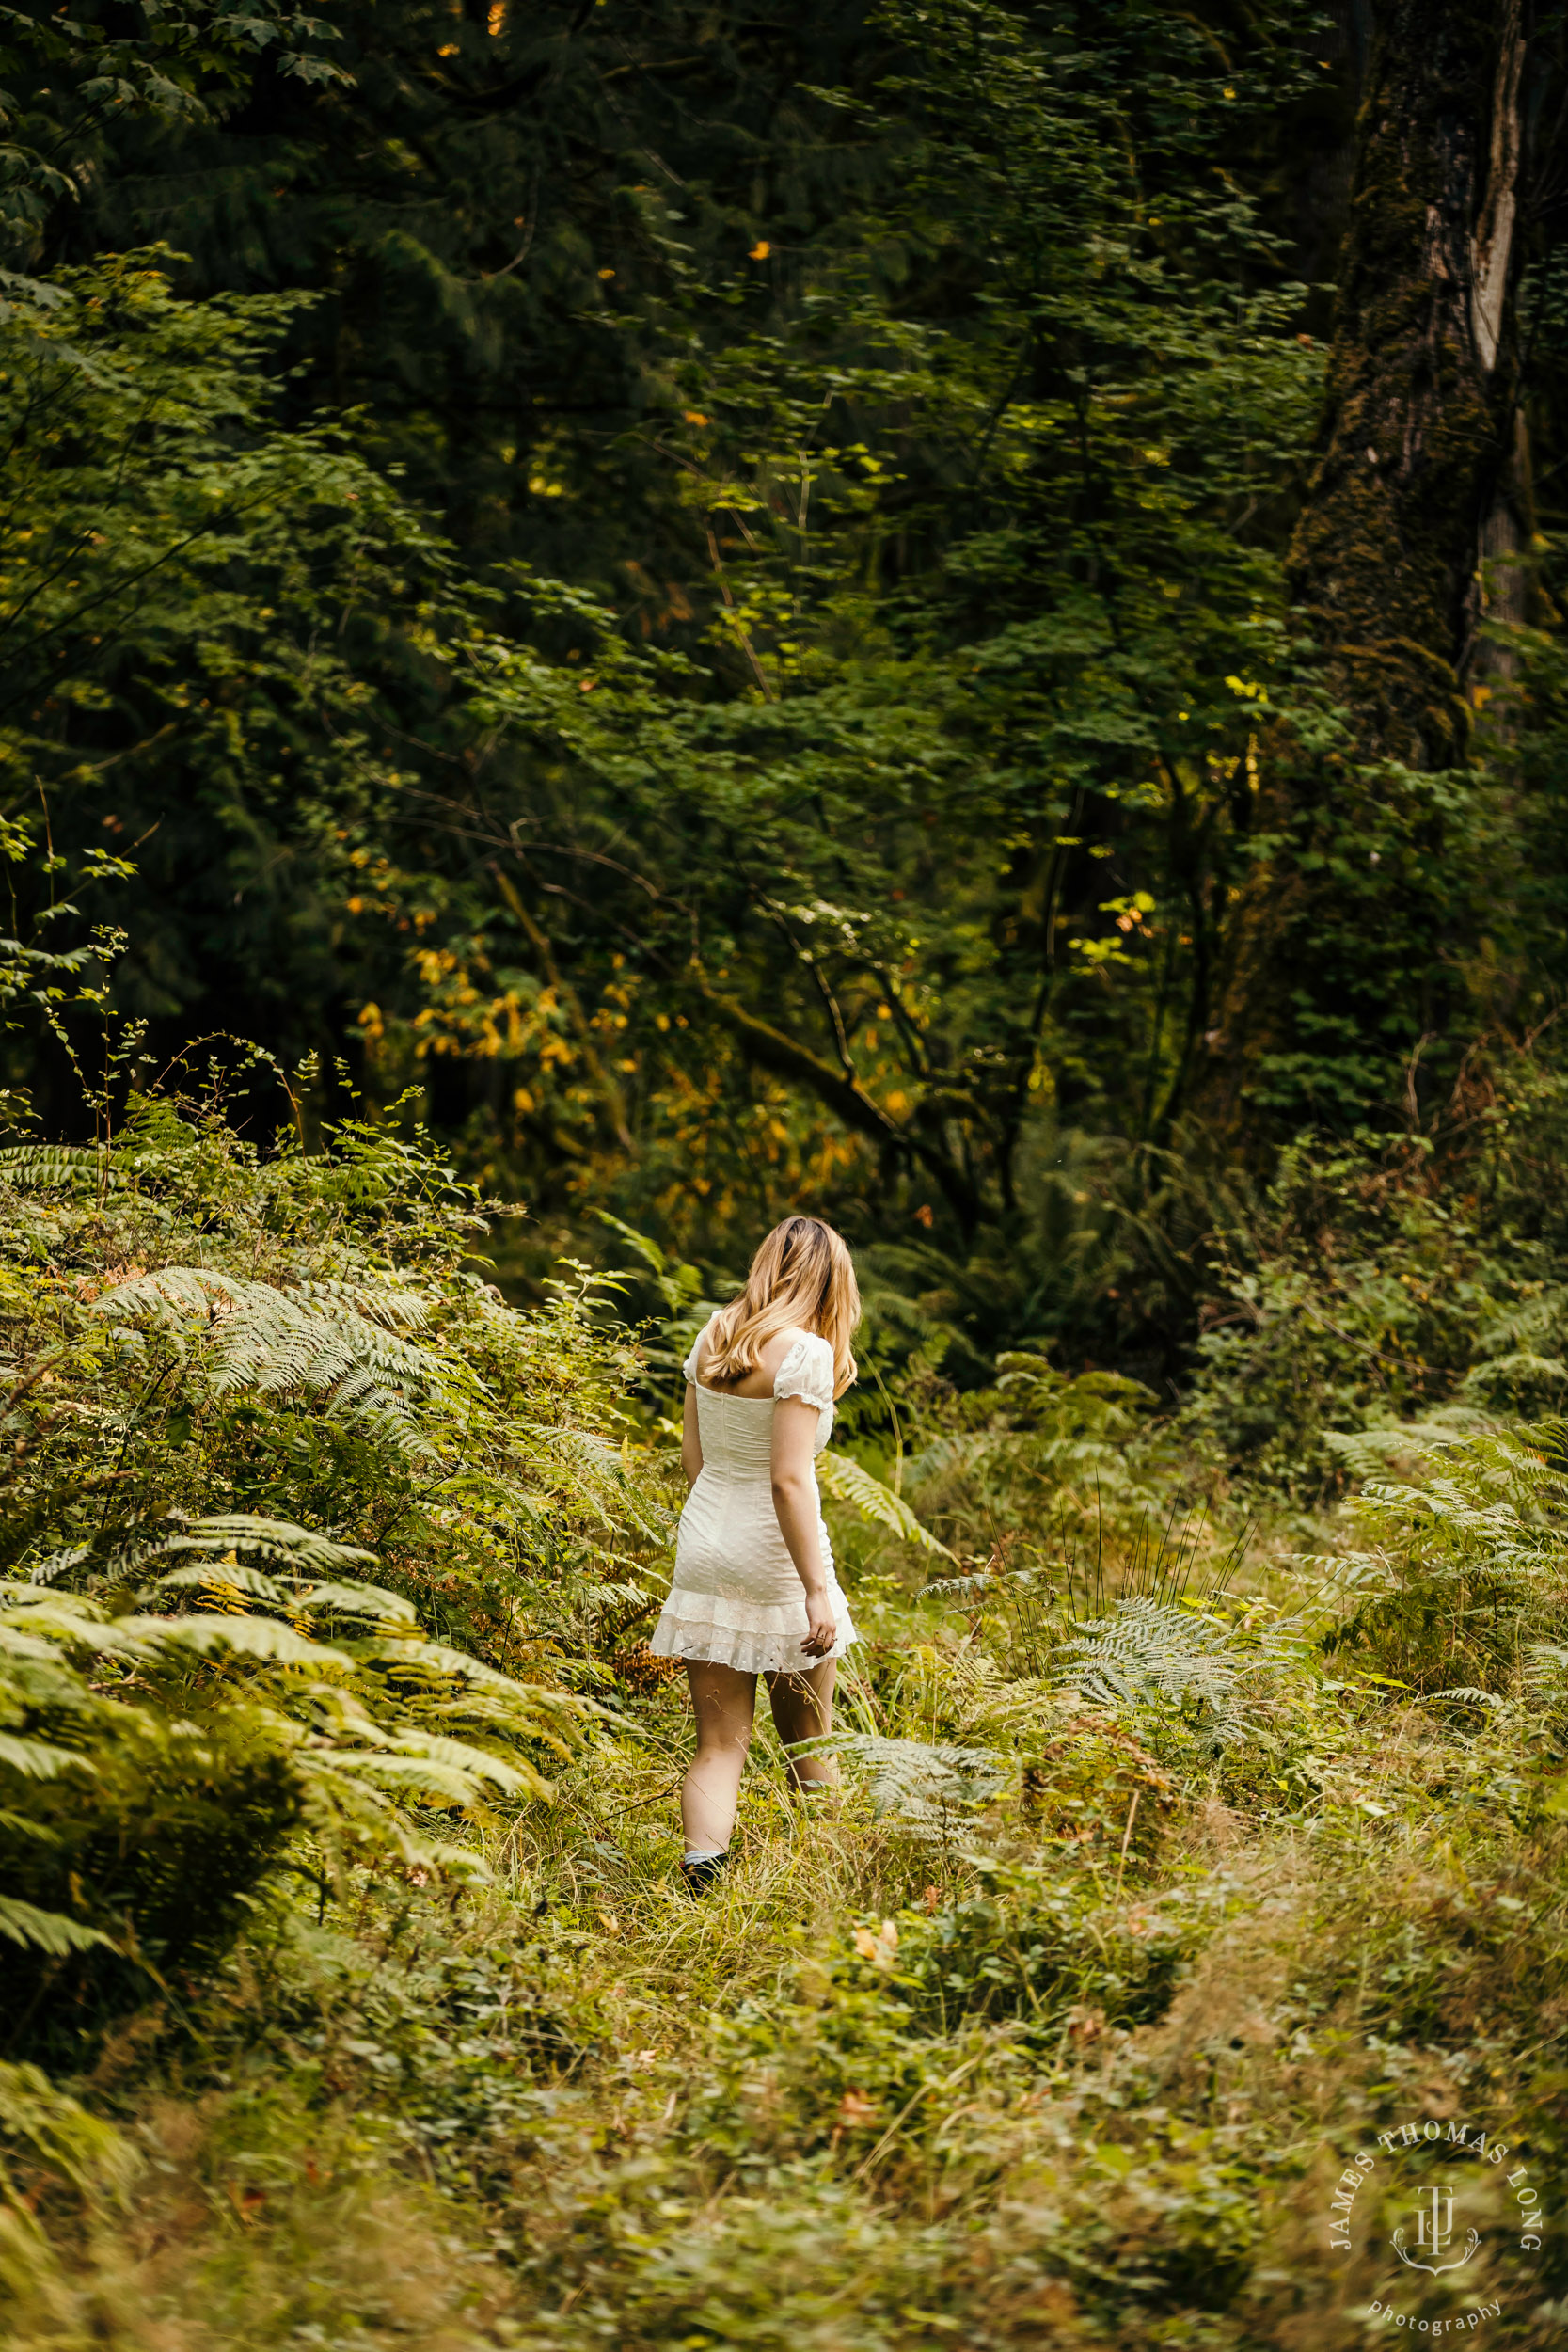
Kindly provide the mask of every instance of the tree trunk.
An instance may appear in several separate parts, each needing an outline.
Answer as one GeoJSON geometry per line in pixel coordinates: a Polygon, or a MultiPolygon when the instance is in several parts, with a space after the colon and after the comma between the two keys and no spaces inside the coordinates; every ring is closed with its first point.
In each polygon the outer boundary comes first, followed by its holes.
{"type": "Polygon", "coordinates": [[[1423,781],[1466,761],[1484,558],[1496,600],[1527,529],[1525,469],[1517,448],[1513,306],[1523,149],[1521,93],[1526,47],[1521,0],[1382,0],[1360,116],[1351,219],[1342,252],[1320,453],[1288,558],[1291,599],[1346,727],[1338,745],[1309,750],[1283,729],[1267,747],[1258,830],[1275,846],[1241,892],[1231,927],[1227,978],[1200,1094],[1234,1140],[1257,1151],[1288,1125],[1367,1114],[1418,1041],[1452,1017],[1465,920],[1438,876],[1443,794],[1423,781]]]}

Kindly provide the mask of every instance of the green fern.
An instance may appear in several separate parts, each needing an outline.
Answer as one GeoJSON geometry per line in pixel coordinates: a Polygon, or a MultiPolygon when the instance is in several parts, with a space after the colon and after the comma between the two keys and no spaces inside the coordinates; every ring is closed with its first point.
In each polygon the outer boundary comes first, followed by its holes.
{"type": "Polygon", "coordinates": [[[828,1450],[817,1457],[817,1479],[824,1494],[855,1509],[863,1518],[887,1528],[902,1541],[951,1560],[952,1555],[947,1547],[927,1529],[907,1502],[851,1456],[828,1450]]]}
{"type": "Polygon", "coordinates": [[[101,1931],[82,1924],[61,1913],[43,1910],[15,1898],[0,1896],[0,1935],[16,1945],[29,1947],[48,1956],[59,1958],[99,1947],[112,1948],[111,1939],[101,1931]]]}
{"type": "Polygon", "coordinates": [[[380,1857],[461,1878],[482,1878],[481,1835],[495,1813],[548,1797],[549,1775],[583,1738],[597,1617],[646,1596],[672,1518],[659,1487],[642,1482],[622,1400],[637,1369],[628,1343],[606,1326],[599,1277],[570,1269],[537,1309],[515,1311],[474,1267],[483,1233],[474,1200],[421,1145],[352,1121],[309,1156],[289,1142],[264,1157],[213,1118],[139,1102],[113,1147],[0,1155],[0,1880],[13,1907],[0,1943],[0,1995],[24,2010],[53,1970],[110,2002],[145,1997],[143,1965],[203,1965],[221,1951],[261,1890],[299,1870],[329,1889],[352,1865],[380,1857]]]}
{"type": "MultiPolygon", "coordinates": [[[[234,1788],[272,1788],[251,1841],[239,1837],[233,1861],[245,1885],[289,1862],[288,1823],[295,1817],[327,1856],[390,1851],[401,1861],[477,1880],[486,1875],[478,1853],[449,1839],[432,1839],[416,1818],[432,1807],[459,1818],[548,1794],[538,1756],[569,1754],[590,1703],[568,1692],[522,1683],[426,1634],[405,1597],[351,1574],[370,1555],[290,1524],[234,1513],[125,1535],[107,1555],[111,1572],[97,1590],[73,1590],[68,1579],[0,1584],[0,1837],[14,1885],[0,1907],[0,1938],[52,1962],[114,1951],[119,1940],[94,1913],[93,1821],[117,1803],[127,1766],[171,1796],[192,1776],[213,1782],[220,1751],[234,1788]],[[36,1791],[74,1773],[88,1784],[83,1796],[42,1808],[36,1791]],[[228,1607],[190,1607],[219,1587],[228,1607]],[[242,1548],[267,1567],[241,1561],[242,1548]]],[[[122,1832],[107,1851],[124,1854],[122,1832]]]]}
{"type": "MultiPolygon", "coordinates": [[[[0,2145],[13,2159],[20,2150],[30,2166],[40,2169],[86,2196],[116,2196],[125,2190],[142,2162],[131,2141],[107,2122],[90,2115],[34,2065],[0,2062],[0,2145]]],[[[15,2195],[8,2167],[0,2161],[0,2195],[15,2195]]]]}
{"type": "Polygon", "coordinates": [[[830,1741],[807,1743],[799,1753],[811,1753],[818,1748],[837,1755],[864,1783],[874,1815],[921,1841],[949,1843],[960,1828],[1006,1786],[1012,1768],[993,1751],[953,1742],[933,1742],[871,1734],[839,1734],[830,1741]]]}
{"type": "MultiPolygon", "coordinates": [[[[36,1739],[23,1738],[0,1730],[0,1766],[26,1778],[54,1780],[66,1771],[92,1772],[91,1760],[57,1745],[36,1739]]],[[[0,1597],[6,1588],[0,1586],[0,1597]]]]}
{"type": "Polygon", "coordinates": [[[198,1354],[199,1375],[217,1397],[240,1391],[312,1397],[331,1416],[410,1454],[432,1457],[434,1451],[408,1402],[450,1383],[453,1374],[430,1350],[399,1335],[396,1320],[417,1327],[429,1319],[429,1304],[401,1292],[379,1295],[380,1318],[363,1311],[372,1295],[341,1283],[281,1287],[243,1279],[205,1268],[168,1266],[113,1286],[93,1302],[93,1312],[118,1325],[150,1325],[198,1354]]]}
{"type": "Polygon", "coordinates": [[[1068,1641],[1069,1659],[1061,1670],[1063,1678],[1097,1705],[1114,1706],[1119,1701],[1170,1700],[1180,1704],[1193,1700],[1221,1715],[1227,1712],[1240,1676],[1230,1627],[1178,1605],[1144,1597],[1117,1601],[1110,1616],[1085,1624],[1068,1641]]]}
{"type": "Polygon", "coordinates": [[[1306,1638],[1299,1623],[1247,1617],[1231,1622],[1196,1606],[1148,1595],[1117,1600],[1106,1617],[1078,1626],[1068,1639],[1058,1684],[1104,1709],[1173,1708],[1190,1715],[1213,1749],[1227,1748],[1259,1729],[1270,1688],[1291,1663],[1299,1663],[1306,1638]]]}
{"type": "Polygon", "coordinates": [[[1455,1691],[1520,1692],[1528,1678],[1523,1660],[1555,1633],[1568,1588],[1568,1429],[1560,1422],[1465,1430],[1418,1424],[1372,1433],[1388,1455],[1425,1467],[1425,1480],[1370,1477],[1347,1507],[1355,1541],[1341,1553],[1303,1557],[1297,1567],[1340,1611],[1329,1642],[1433,1698],[1455,1691]]]}

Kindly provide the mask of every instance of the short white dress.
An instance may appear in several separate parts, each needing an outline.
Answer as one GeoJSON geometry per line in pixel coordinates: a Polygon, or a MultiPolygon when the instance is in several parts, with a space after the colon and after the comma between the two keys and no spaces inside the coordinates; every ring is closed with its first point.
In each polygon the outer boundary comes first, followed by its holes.
{"type": "MultiPolygon", "coordinates": [[[[818,1409],[814,1456],[827,1445],[833,1422],[833,1353],[829,1342],[802,1330],[797,1333],[774,1377],[772,1397],[755,1398],[712,1390],[696,1379],[701,1338],[684,1363],[685,1376],[696,1389],[703,1467],[687,1501],[679,1527],[673,1584],[649,1646],[656,1655],[722,1663],[747,1673],[805,1671],[822,1661],[806,1656],[802,1646],[809,1629],[803,1588],[780,1527],[771,1492],[771,1430],[778,1399],[804,1398],[818,1409]]],[[[819,1516],[819,1538],[836,1628],[835,1642],[825,1657],[837,1659],[858,1638],[835,1574],[827,1532],[819,1516]]]]}

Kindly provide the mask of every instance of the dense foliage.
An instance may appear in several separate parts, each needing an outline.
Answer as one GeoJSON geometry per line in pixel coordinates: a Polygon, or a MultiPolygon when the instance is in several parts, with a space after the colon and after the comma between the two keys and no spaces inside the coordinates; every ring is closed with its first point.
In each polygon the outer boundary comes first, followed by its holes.
{"type": "MultiPolygon", "coordinates": [[[[1088,1311],[1059,1269],[1105,1147],[1167,1145],[1205,1089],[1249,873],[1279,851],[1259,787],[1269,762],[1341,771],[1353,752],[1287,601],[1282,562],[1320,397],[1325,223],[1295,141],[1346,136],[1339,38],[1291,5],[1212,25],[1154,5],[760,15],[420,5],[354,8],[292,30],[220,7],[194,15],[222,53],[169,77],[182,103],[89,103],[55,47],[11,59],[24,125],[47,119],[71,185],[31,203],[16,259],[87,268],[48,279],[54,309],[12,314],[12,437],[34,459],[8,578],[19,636],[12,771],[45,782],[59,854],[137,843],[121,993],[172,1047],[201,1027],[348,1057],[375,1101],[420,1082],[436,1126],[552,1216],[603,1203],[723,1255],[778,1200],[811,1193],[860,1229],[1027,1266],[1002,1321],[1105,1342],[1104,1284],[1088,1311]],[[239,97],[230,40],[243,22],[260,60],[239,97]]],[[[1336,939],[1300,1037],[1259,1078],[1263,1121],[1385,1115],[1411,1051],[1481,957],[1489,1013],[1515,1019],[1540,992],[1552,905],[1522,900],[1516,829],[1481,774],[1451,772],[1298,847],[1339,874],[1336,939]]],[[[1191,1324],[1190,1281],[1136,1310],[1162,1352],[1191,1324]]],[[[1126,1178],[1139,1209],[1160,1192],[1147,1157],[1126,1178]]],[[[1454,1055],[1428,1042],[1420,1085],[1444,1083],[1454,1055]]]]}
{"type": "Polygon", "coordinates": [[[793,2346],[1356,2346],[1399,2324],[1544,2347],[1562,2334],[1568,2005],[1568,1086],[1556,1025],[1562,969],[1560,12],[1547,7],[879,0],[875,7],[483,0],[94,0],[0,13],[0,838],[8,909],[0,958],[0,2341],[25,2348],[793,2346]],[[867,1308],[821,1487],[864,1642],[841,1669],[838,1800],[807,1815],[761,1725],[726,1875],[696,1904],[673,1873],[689,1702],[646,1638],[672,1565],[682,1356],[774,1215],[811,1206],[849,1233],[867,1308]],[[1425,2125],[1508,2147],[1465,2191],[1475,2247],[1453,2272],[1390,2269],[1415,2193],[1448,2180],[1425,2125]],[[1412,2169],[1359,2186],[1354,2248],[1335,2239],[1336,2185],[1412,2117],[1412,2169]]]}
{"type": "MultiPolygon", "coordinates": [[[[900,1480],[951,1555],[850,1455],[828,1485],[837,1550],[869,1638],[844,1676],[844,1799],[833,1817],[797,1818],[772,1735],[760,1738],[724,1891],[697,1906],[673,1877],[684,1698],[637,1638],[659,1578],[673,1450],[660,1334],[637,1357],[580,1280],[525,1314],[474,1273],[475,1208],[436,1161],[365,1124],[258,1156],[214,1114],[140,1097],[118,1140],[9,1152],[4,1311],[12,1362],[0,1754],[9,2034],[0,2075],[0,2250],[18,2344],[532,2344],[807,2341],[925,2344],[939,2321],[983,2344],[1076,2343],[1359,2343],[1377,2244],[1342,2262],[1323,2240],[1325,2181],[1406,2112],[1463,2115],[1548,2182],[1561,2163],[1564,1430],[1457,1413],[1343,1440],[1363,1487],[1344,1525],[1213,1525],[1189,1503],[1202,1463],[1133,1383],[1008,1356],[982,1389],[910,1376],[900,1480]]],[[[1466,2293],[1504,2297],[1513,2344],[1552,2342],[1563,2290],[1554,2238],[1523,2266],[1499,2191],[1466,2293]]],[[[698,1302],[654,1248],[677,1339],[698,1302]]],[[[1432,2319],[1454,2308],[1439,2280],[1411,2306],[1432,2319]]]]}
{"type": "MultiPolygon", "coordinates": [[[[539,1629],[516,1623],[515,1588],[550,1566],[565,1615],[623,1477],[603,1431],[621,1375],[615,1349],[594,1343],[582,1285],[526,1324],[461,1263],[472,1219],[441,1170],[407,1146],[353,1127],[310,1159],[293,1152],[263,1165],[214,1117],[194,1122],[135,1096],[126,1126],[104,1147],[11,1149],[3,1314],[10,1375],[3,1629],[7,1767],[31,1786],[25,1811],[6,1814],[0,1930],[14,1942],[8,1993],[24,2015],[35,2008],[63,1954],[111,1954],[114,1991],[135,1996],[230,1942],[260,1883],[281,1864],[321,1883],[369,1851],[467,1867],[467,1856],[421,1836],[399,1805],[469,1808],[489,1793],[544,1790],[538,1761],[578,1735],[582,1708],[538,1673],[539,1629]]],[[[89,2014],[101,1963],[73,1979],[89,2014]]],[[[657,1527],[632,1508],[632,1540],[657,1527]]]]}

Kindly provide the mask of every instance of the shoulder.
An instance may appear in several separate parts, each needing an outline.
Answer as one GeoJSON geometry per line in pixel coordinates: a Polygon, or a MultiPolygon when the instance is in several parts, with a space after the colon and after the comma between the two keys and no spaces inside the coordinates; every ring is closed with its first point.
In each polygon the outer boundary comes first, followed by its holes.
{"type": "Polygon", "coordinates": [[[771,1375],[775,1398],[800,1397],[822,1409],[833,1403],[834,1359],[831,1343],[818,1335],[798,1328],[780,1333],[765,1354],[763,1368],[771,1375]]]}
{"type": "Polygon", "coordinates": [[[791,1327],[771,1336],[764,1344],[759,1355],[759,1369],[769,1375],[775,1374],[793,1355],[827,1344],[802,1327],[791,1327]]]}

